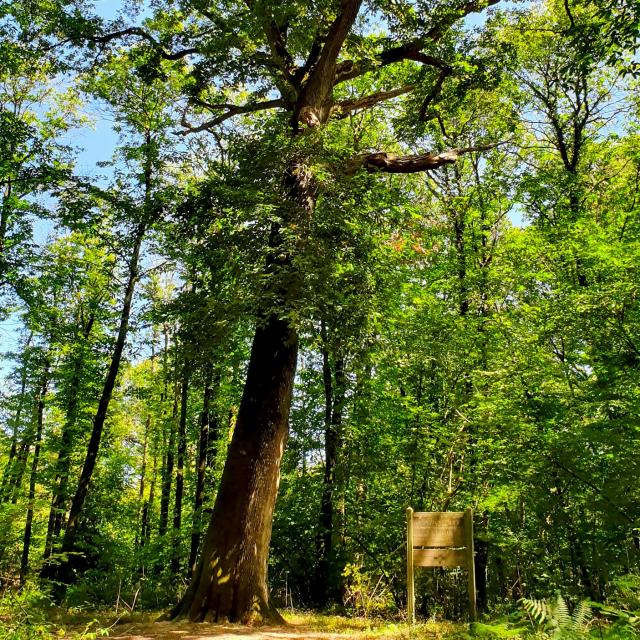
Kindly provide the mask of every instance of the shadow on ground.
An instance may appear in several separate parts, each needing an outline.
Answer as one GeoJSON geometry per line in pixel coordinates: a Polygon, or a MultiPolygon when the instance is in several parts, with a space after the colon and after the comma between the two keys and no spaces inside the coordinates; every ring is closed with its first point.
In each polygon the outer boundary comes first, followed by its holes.
{"type": "Polygon", "coordinates": [[[267,626],[253,627],[231,624],[190,623],[186,622],[155,622],[153,623],[135,623],[118,625],[111,632],[110,637],[125,640],[206,640],[210,638],[217,640],[294,640],[300,639],[311,640],[333,640],[341,638],[345,638],[345,634],[330,633],[314,631],[302,625],[289,625],[285,627],[271,627],[267,626]]]}

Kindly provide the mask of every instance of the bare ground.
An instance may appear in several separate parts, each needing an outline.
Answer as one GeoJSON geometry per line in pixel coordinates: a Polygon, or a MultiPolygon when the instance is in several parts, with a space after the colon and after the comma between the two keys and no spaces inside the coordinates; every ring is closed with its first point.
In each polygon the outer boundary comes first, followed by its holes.
{"type": "Polygon", "coordinates": [[[342,633],[331,633],[314,631],[303,625],[289,625],[285,627],[274,627],[268,626],[254,627],[232,624],[220,624],[177,622],[153,622],[155,623],[125,624],[112,630],[110,637],[125,640],[206,640],[211,639],[222,640],[334,640],[357,637],[363,640],[368,636],[360,631],[351,631],[346,634],[342,633]]]}

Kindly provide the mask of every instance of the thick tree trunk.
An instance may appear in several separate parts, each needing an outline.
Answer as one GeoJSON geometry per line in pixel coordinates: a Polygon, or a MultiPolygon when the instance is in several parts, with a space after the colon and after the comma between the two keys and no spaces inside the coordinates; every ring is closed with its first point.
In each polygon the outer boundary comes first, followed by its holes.
{"type": "Polygon", "coordinates": [[[272,515],[278,487],[280,464],[288,429],[288,418],[297,358],[298,337],[287,321],[273,316],[256,329],[245,389],[211,521],[204,539],[202,555],[187,593],[173,613],[173,617],[187,617],[195,621],[208,620],[248,621],[255,614],[270,616],[274,614],[269,605],[266,580],[268,550],[271,534],[272,515]]]}
{"type": "Polygon", "coordinates": [[[74,562],[77,558],[74,554],[80,519],[97,459],[104,426],[110,402],[117,377],[127,336],[135,286],[138,279],[138,266],[141,248],[146,228],[146,224],[140,223],[136,231],[129,266],[129,272],[120,316],[119,329],[106,378],[96,412],[84,462],[76,491],[72,501],[61,550],[66,558],[59,564],[47,564],[42,576],[54,580],[58,583],[54,595],[58,599],[64,595],[65,585],[71,581],[74,562]]]}
{"type": "Polygon", "coordinates": [[[29,556],[31,543],[35,496],[35,492],[40,454],[44,420],[45,395],[47,391],[49,372],[49,364],[46,362],[36,406],[36,421],[37,425],[34,454],[32,463],[29,486],[27,513],[26,518],[23,540],[23,546],[19,577],[20,585],[24,585],[26,580],[29,568],[29,556]]]}
{"type": "MultiPolygon", "coordinates": [[[[245,386],[234,431],[209,527],[204,538],[202,554],[187,592],[171,614],[175,618],[188,618],[195,621],[210,620],[251,621],[258,618],[282,619],[269,602],[267,583],[267,564],[273,513],[278,489],[281,461],[288,432],[288,421],[297,361],[298,334],[286,316],[298,294],[299,275],[292,263],[291,248],[285,245],[285,235],[278,224],[273,225],[269,243],[271,251],[267,261],[268,284],[263,296],[263,311],[258,316],[245,386]]],[[[305,235],[315,201],[315,186],[310,170],[300,161],[292,160],[283,181],[288,201],[281,209],[282,223],[305,235]]]]}

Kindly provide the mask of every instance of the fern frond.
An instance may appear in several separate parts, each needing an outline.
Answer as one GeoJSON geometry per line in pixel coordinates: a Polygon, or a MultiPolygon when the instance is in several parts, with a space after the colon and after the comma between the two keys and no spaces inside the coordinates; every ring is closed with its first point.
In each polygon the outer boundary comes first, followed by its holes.
{"type": "Polygon", "coordinates": [[[558,594],[554,605],[552,609],[553,618],[557,621],[559,627],[563,629],[569,629],[573,628],[573,621],[569,611],[567,603],[562,596],[558,594]]]}
{"type": "Polygon", "coordinates": [[[573,628],[578,631],[585,631],[592,617],[591,606],[587,600],[583,600],[576,605],[572,616],[573,628]]]}
{"type": "Polygon", "coordinates": [[[549,607],[546,601],[533,598],[521,598],[519,601],[524,610],[533,620],[536,624],[542,624],[549,617],[550,611],[549,607]]]}

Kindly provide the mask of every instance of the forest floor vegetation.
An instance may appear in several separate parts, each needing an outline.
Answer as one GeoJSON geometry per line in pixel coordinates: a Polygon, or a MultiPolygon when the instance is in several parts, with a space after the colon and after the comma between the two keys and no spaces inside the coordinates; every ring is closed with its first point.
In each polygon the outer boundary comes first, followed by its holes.
{"type": "Polygon", "coordinates": [[[6,598],[0,611],[0,640],[24,640],[52,638],[67,638],[75,640],[94,640],[101,637],[118,638],[122,640],[204,640],[211,638],[218,640],[337,640],[349,638],[354,640],[426,638],[436,640],[450,640],[468,638],[468,624],[445,621],[432,621],[411,626],[403,622],[386,620],[381,618],[352,617],[301,612],[285,612],[284,616],[287,622],[286,626],[196,623],[186,621],[168,622],[159,622],[160,612],[117,612],[113,609],[98,611],[85,611],[42,606],[43,603],[13,600],[9,608],[6,598]]]}
{"type": "Polygon", "coordinates": [[[122,640],[331,640],[467,640],[473,638],[508,638],[538,640],[553,638],[631,638],[636,636],[624,633],[619,636],[609,628],[603,633],[594,628],[580,633],[556,635],[502,619],[473,624],[440,620],[421,622],[411,626],[403,621],[372,617],[353,617],[306,612],[284,612],[287,626],[196,623],[186,621],[170,622],[158,622],[160,612],[118,612],[114,609],[94,610],[67,609],[47,606],[45,601],[12,598],[10,603],[5,596],[0,603],[0,640],[64,639],[85,640],[107,637],[122,640]]]}
{"type": "Polygon", "coordinates": [[[635,613],[615,609],[584,600],[572,606],[559,594],[549,600],[522,599],[518,608],[502,608],[481,616],[481,621],[471,624],[434,618],[409,625],[401,614],[375,615],[341,615],[289,609],[281,609],[286,625],[267,624],[251,626],[228,623],[195,623],[187,621],[161,621],[163,610],[134,609],[126,605],[100,607],[88,602],[83,606],[63,607],[55,605],[48,594],[36,588],[24,588],[18,591],[8,590],[0,594],[0,640],[43,640],[52,638],[76,640],[95,640],[99,638],[116,638],[120,640],[368,640],[457,640],[513,638],[527,640],[585,640],[589,638],[604,640],[629,640],[640,637],[640,619],[635,613]]]}

